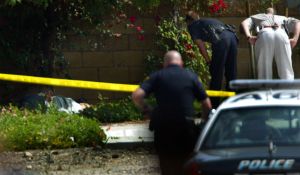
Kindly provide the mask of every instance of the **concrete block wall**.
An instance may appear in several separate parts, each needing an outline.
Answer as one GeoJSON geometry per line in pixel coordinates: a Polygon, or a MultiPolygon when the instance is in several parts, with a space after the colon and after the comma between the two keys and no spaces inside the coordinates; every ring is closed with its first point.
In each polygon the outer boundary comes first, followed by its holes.
{"type": "MultiPolygon", "coordinates": [[[[64,55],[69,63],[69,73],[72,79],[93,81],[100,82],[104,82],[133,84],[137,84],[143,80],[145,76],[145,56],[155,49],[154,33],[155,31],[155,20],[150,17],[145,17],[136,20],[136,26],[141,26],[145,29],[144,40],[139,40],[137,31],[133,28],[127,28],[124,23],[115,25],[111,29],[114,33],[121,33],[121,37],[111,38],[105,40],[92,32],[85,37],[78,37],[71,35],[64,45],[64,55]]],[[[130,93],[123,93],[82,89],[60,88],[55,88],[56,95],[57,94],[71,97],[75,99],[84,98],[90,103],[97,103],[99,94],[100,94],[104,97],[115,99],[130,95],[130,93]]]]}
{"type": "MultiPolygon", "coordinates": [[[[136,25],[141,25],[145,30],[145,40],[141,41],[137,39],[137,32],[133,29],[127,28],[122,24],[113,26],[112,31],[123,34],[120,38],[116,38],[108,39],[103,41],[104,45],[100,44],[100,37],[94,34],[83,37],[70,36],[64,47],[64,54],[70,64],[69,68],[69,72],[72,79],[87,80],[101,82],[123,83],[132,84],[137,84],[143,80],[145,76],[144,74],[145,66],[144,59],[149,52],[156,50],[154,37],[155,27],[155,22],[153,18],[149,17],[145,17],[137,20],[136,25]]],[[[97,103],[99,94],[100,94],[104,97],[115,99],[130,95],[130,93],[124,93],[81,89],[61,88],[56,88],[56,93],[62,95],[71,97],[75,99],[82,98],[86,99],[90,103],[97,103]]],[[[238,33],[237,34],[239,39],[238,60],[238,78],[242,79],[253,78],[249,46],[244,36],[238,33]]],[[[224,23],[233,24],[237,27],[245,17],[223,17],[218,19],[224,22],[224,23]]],[[[300,78],[300,70],[296,69],[300,67],[299,54],[294,53],[293,62],[296,78],[300,78]]]]}

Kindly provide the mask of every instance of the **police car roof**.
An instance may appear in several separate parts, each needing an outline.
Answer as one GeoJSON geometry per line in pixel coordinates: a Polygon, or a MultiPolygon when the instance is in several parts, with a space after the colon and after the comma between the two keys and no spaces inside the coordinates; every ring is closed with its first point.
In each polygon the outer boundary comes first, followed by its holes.
{"type": "Polygon", "coordinates": [[[241,79],[237,80],[234,80],[230,81],[230,88],[233,89],[289,89],[293,88],[296,89],[300,89],[300,81],[299,79],[295,80],[268,80],[258,79],[260,80],[252,79],[241,79]]]}
{"type": "Polygon", "coordinates": [[[300,106],[300,80],[235,80],[230,82],[231,88],[240,89],[248,89],[246,88],[255,89],[266,89],[264,90],[254,90],[236,95],[229,98],[219,106],[219,109],[243,107],[255,107],[278,106],[300,106]]]}
{"type": "Polygon", "coordinates": [[[226,108],[247,107],[253,107],[274,106],[300,106],[300,89],[298,90],[271,90],[255,91],[239,94],[235,96],[229,98],[224,102],[221,104],[219,108],[226,108]]]}

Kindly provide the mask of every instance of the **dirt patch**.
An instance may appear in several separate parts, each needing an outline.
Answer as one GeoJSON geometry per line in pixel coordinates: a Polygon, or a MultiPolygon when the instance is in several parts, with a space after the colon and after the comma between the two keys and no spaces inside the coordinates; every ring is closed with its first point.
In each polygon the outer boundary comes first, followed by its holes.
{"type": "Polygon", "coordinates": [[[20,152],[4,152],[0,154],[0,175],[13,175],[11,174],[20,175],[37,175],[44,174],[67,175],[118,175],[159,175],[159,168],[156,154],[152,146],[146,145],[141,145],[137,146],[123,147],[89,148],[76,148],[60,150],[35,150],[20,152]]]}

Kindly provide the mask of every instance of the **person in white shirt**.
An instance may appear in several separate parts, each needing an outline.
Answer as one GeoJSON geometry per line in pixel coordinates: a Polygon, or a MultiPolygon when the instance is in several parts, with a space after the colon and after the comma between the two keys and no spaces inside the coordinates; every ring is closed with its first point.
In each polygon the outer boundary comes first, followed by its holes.
{"type": "Polygon", "coordinates": [[[294,73],[292,65],[292,49],[296,46],[299,36],[300,28],[300,24],[299,20],[295,18],[282,16],[274,14],[274,8],[268,8],[265,13],[258,14],[251,16],[243,21],[242,20],[241,26],[249,42],[255,47],[255,54],[257,65],[258,79],[273,79],[273,73],[272,66],[274,56],[275,60],[279,77],[281,79],[294,80],[294,73]],[[257,36],[251,34],[251,29],[256,29],[257,36]],[[291,33],[293,34],[292,38],[288,38],[291,33]]]}

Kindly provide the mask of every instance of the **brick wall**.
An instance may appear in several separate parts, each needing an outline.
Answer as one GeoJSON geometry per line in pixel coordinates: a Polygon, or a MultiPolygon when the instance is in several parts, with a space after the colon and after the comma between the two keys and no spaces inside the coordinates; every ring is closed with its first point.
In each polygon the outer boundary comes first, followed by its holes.
{"type": "MultiPolygon", "coordinates": [[[[112,30],[123,35],[119,38],[109,39],[104,41],[104,46],[100,46],[100,37],[92,34],[85,37],[80,37],[70,36],[70,38],[65,44],[65,49],[64,54],[70,64],[69,69],[70,74],[73,79],[86,80],[102,82],[124,83],[135,84],[139,83],[144,77],[144,70],[145,66],[144,61],[146,55],[151,51],[155,50],[154,32],[155,30],[155,21],[150,16],[137,20],[137,25],[142,25],[145,29],[145,40],[140,42],[137,38],[137,34],[134,30],[126,28],[123,24],[117,25],[112,28],[112,30]]],[[[89,103],[96,103],[99,94],[105,97],[114,98],[118,98],[130,95],[130,93],[124,93],[104,91],[64,88],[56,88],[56,93],[62,95],[71,97],[75,99],[82,98],[87,99],[89,103]]],[[[240,39],[238,54],[238,78],[252,78],[252,72],[249,46],[244,36],[238,35],[240,39]]],[[[233,24],[238,26],[245,17],[223,17],[219,19],[225,23],[233,24]]],[[[300,67],[299,55],[295,54],[294,50],[293,62],[296,78],[300,78],[300,69],[296,69],[300,67]]]]}

